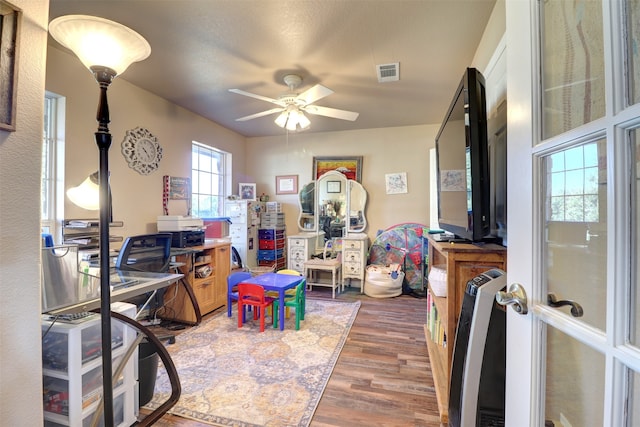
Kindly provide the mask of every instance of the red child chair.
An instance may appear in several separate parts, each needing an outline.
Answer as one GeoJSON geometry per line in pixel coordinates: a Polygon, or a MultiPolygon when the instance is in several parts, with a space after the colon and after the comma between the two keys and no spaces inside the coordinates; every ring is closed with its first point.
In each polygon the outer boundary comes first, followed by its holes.
{"type": "Polygon", "coordinates": [[[246,283],[238,283],[238,327],[241,328],[245,320],[245,305],[254,306],[254,321],[260,316],[260,332],[264,332],[265,328],[265,319],[267,307],[273,306],[274,299],[265,296],[263,287],[259,285],[246,283]]]}

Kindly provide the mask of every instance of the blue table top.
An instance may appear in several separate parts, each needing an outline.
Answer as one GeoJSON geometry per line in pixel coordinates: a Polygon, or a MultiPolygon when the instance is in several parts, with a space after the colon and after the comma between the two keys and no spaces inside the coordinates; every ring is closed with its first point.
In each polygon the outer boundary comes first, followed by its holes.
{"type": "Polygon", "coordinates": [[[265,273],[245,280],[240,283],[248,283],[257,284],[268,290],[272,290],[289,289],[294,287],[303,280],[303,276],[298,276],[285,274],[269,273],[265,273]]]}

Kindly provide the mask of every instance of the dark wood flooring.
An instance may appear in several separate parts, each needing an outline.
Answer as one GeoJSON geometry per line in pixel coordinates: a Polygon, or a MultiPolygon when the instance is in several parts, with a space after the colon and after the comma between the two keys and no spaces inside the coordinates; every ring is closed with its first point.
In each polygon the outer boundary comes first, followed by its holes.
{"type": "MultiPolygon", "coordinates": [[[[441,427],[423,327],[426,322],[426,300],[404,295],[396,298],[372,298],[360,293],[358,288],[351,288],[335,297],[341,300],[361,300],[361,307],[311,422],[311,427],[351,427],[390,426],[441,427]]],[[[167,414],[155,425],[162,427],[204,427],[206,424],[167,414]]],[[[327,288],[316,288],[308,293],[308,297],[331,299],[331,290],[327,288]]]]}

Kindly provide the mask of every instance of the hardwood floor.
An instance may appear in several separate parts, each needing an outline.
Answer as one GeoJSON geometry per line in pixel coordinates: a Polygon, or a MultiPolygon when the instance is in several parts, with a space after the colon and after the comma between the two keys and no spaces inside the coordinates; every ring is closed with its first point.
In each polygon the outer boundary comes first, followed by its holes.
{"type": "MultiPolygon", "coordinates": [[[[361,300],[361,307],[311,422],[311,427],[350,427],[391,426],[440,427],[435,391],[428,358],[423,326],[426,321],[426,300],[404,295],[399,297],[379,299],[361,295],[358,288],[351,288],[335,298],[342,300],[361,300]]],[[[162,427],[202,427],[206,424],[167,414],[155,425],[162,427]]],[[[331,290],[327,288],[316,288],[307,294],[311,298],[331,299],[331,290]]]]}

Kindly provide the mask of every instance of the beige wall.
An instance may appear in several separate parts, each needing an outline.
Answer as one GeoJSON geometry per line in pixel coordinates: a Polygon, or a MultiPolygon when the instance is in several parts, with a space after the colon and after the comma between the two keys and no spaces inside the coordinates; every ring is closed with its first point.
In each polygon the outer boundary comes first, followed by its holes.
{"type": "Polygon", "coordinates": [[[36,426],[42,424],[42,390],[40,308],[40,175],[46,45],[48,8],[48,1],[12,0],[10,2],[23,10],[18,62],[16,132],[0,131],[0,242],[0,299],[2,306],[0,314],[0,424],[8,426],[36,426]]]}
{"type": "MultiPolygon", "coordinates": [[[[109,162],[111,177],[114,219],[124,221],[124,228],[113,229],[113,234],[125,236],[130,235],[156,232],[156,217],[163,214],[162,205],[162,177],[166,175],[186,177],[191,176],[191,145],[194,140],[232,153],[234,171],[245,170],[245,138],[217,124],[192,113],[127,82],[125,72],[122,77],[117,77],[108,89],[108,97],[111,117],[110,130],[113,137],[109,162]],[[156,137],[163,149],[163,156],[158,170],[148,175],[142,175],[130,168],[121,152],[121,145],[127,130],[143,127],[156,137]]],[[[93,76],[76,57],[67,52],[48,46],[46,90],[66,98],[65,144],[66,148],[65,189],[78,185],[90,174],[98,169],[98,150],[93,136],[97,129],[96,114],[99,93],[98,86],[93,76]]],[[[85,210],[74,205],[65,197],[65,218],[98,218],[98,212],[85,210]]],[[[186,214],[186,204],[176,205],[171,214],[186,214]]]]}
{"type": "MultiPolygon", "coordinates": [[[[368,192],[367,216],[369,224],[367,232],[373,238],[378,230],[402,222],[429,223],[429,204],[428,199],[429,177],[428,150],[433,147],[438,125],[433,125],[327,133],[303,133],[269,137],[248,139],[176,106],[127,82],[126,74],[114,80],[108,92],[113,140],[110,152],[110,164],[114,219],[124,221],[124,227],[113,232],[124,236],[155,231],[156,216],[162,215],[162,175],[190,176],[191,159],[190,148],[192,141],[202,142],[232,153],[234,176],[233,192],[237,193],[237,182],[256,182],[258,194],[265,193],[284,204],[289,235],[297,232],[296,221],[298,209],[296,196],[275,196],[275,175],[297,174],[301,185],[311,180],[313,156],[363,156],[363,184],[368,192]],[[157,137],[163,148],[163,157],[158,170],[146,177],[129,168],[119,149],[127,130],[142,126],[157,137]],[[386,195],[384,174],[407,171],[409,190],[408,194],[386,195]]],[[[66,98],[66,156],[65,189],[76,185],[98,168],[98,153],[93,135],[97,127],[95,116],[98,98],[98,87],[93,77],[74,56],[67,52],[50,47],[48,52],[46,90],[66,98]]],[[[65,199],[65,218],[96,218],[98,212],[81,209],[65,199]]]]}
{"type": "Polygon", "coordinates": [[[363,156],[362,184],[369,194],[366,212],[368,224],[366,232],[372,240],[378,231],[403,222],[416,222],[429,225],[429,149],[435,146],[434,140],[440,125],[418,126],[324,133],[298,133],[273,137],[249,138],[247,146],[247,169],[257,184],[257,194],[267,193],[271,200],[283,203],[288,234],[298,233],[297,222],[298,209],[297,195],[275,195],[275,175],[298,175],[300,186],[312,180],[313,156],[363,156]],[[407,172],[408,193],[387,195],[385,187],[385,173],[407,172]]]}

